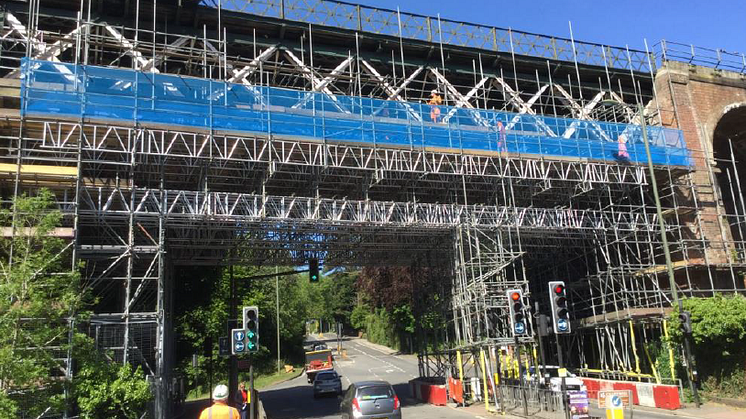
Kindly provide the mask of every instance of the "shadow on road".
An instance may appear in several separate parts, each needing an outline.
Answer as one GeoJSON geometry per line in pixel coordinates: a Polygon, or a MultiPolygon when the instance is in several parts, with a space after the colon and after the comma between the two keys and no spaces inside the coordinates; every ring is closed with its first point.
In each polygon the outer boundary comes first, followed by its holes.
{"type": "MultiPolygon", "coordinates": [[[[289,419],[335,417],[340,417],[339,405],[342,398],[331,395],[314,399],[312,387],[307,385],[297,385],[297,386],[279,389],[260,391],[260,397],[269,419],[289,419]]],[[[424,404],[411,397],[408,383],[392,384],[396,393],[399,397],[402,407],[410,407],[424,404]]]]}

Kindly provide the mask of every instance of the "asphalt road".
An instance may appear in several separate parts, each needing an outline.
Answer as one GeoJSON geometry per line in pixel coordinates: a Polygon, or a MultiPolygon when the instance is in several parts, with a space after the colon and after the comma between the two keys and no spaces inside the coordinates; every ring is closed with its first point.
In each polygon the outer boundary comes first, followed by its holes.
{"type": "MultiPolygon", "coordinates": [[[[485,419],[487,415],[482,416],[470,411],[448,407],[438,407],[418,402],[410,397],[408,381],[418,375],[417,358],[410,355],[392,355],[387,352],[382,352],[356,339],[343,341],[343,346],[347,351],[347,358],[335,357],[335,368],[342,377],[343,388],[356,381],[378,379],[390,382],[393,386],[402,403],[402,414],[407,419],[485,419]]],[[[261,398],[269,419],[324,418],[339,418],[339,399],[333,396],[317,399],[313,398],[312,386],[308,384],[304,374],[298,378],[261,390],[261,398]]],[[[678,412],[655,411],[636,409],[633,414],[635,419],[658,419],[710,417],[718,417],[678,412]]],[[[325,334],[324,339],[310,338],[321,341],[326,341],[330,348],[336,347],[336,337],[332,334],[325,334]]],[[[604,412],[592,406],[591,414],[595,417],[606,417],[604,412]]],[[[628,411],[624,417],[629,417],[628,411]]]]}
{"type": "MultiPolygon", "coordinates": [[[[402,403],[402,415],[408,419],[476,419],[473,414],[448,407],[438,407],[418,402],[410,398],[408,381],[418,375],[418,369],[416,357],[391,355],[379,351],[354,340],[343,341],[343,346],[347,351],[347,358],[335,357],[335,368],[342,377],[343,389],[353,382],[374,379],[385,380],[392,384],[402,403]]],[[[324,398],[314,399],[311,385],[307,383],[305,376],[300,377],[262,390],[260,396],[269,419],[324,418],[339,418],[339,398],[331,396],[324,398]]],[[[326,340],[330,348],[336,346],[335,335],[325,334],[322,340],[326,340]]]]}

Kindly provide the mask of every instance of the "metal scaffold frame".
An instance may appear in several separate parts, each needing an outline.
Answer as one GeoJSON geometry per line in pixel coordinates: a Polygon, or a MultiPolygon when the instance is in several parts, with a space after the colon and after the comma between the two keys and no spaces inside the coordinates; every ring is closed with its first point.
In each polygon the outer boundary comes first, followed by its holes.
{"type": "MultiPolygon", "coordinates": [[[[642,377],[634,332],[659,336],[671,304],[658,217],[650,193],[649,174],[640,162],[521,153],[498,148],[491,150],[335,141],[323,133],[314,138],[215,129],[211,106],[207,126],[161,125],[142,121],[26,113],[31,89],[25,84],[14,101],[3,102],[6,113],[0,132],[0,167],[6,204],[13,194],[51,187],[75,232],[73,266],[82,260],[85,285],[100,298],[89,328],[100,348],[114,350],[116,361],[142,365],[155,386],[157,417],[167,415],[171,380],[173,268],[186,265],[303,264],[309,257],[322,258],[330,265],[365,266],[430,261],[453,273],[450,283],[429,288],[449,295],[449,326],[440,345],[474,354],[486,349],[488,362],[480,368],[491,377],[501,368],[498,353],[514,343],[509,324],[506,290],[520,288],[528,299],[546,305],[546,283],[558,279],[566,281],[579,335],[574,341],[575,366],[642,377]]],[[[571,139],[586,131],[612,151],[619,147],[603,123],[638,129],[642,121],[662,129],[665,121],[676,120],[675,109],[662,108],[655,91],[655,56],[650,53],[494,28],[326,1],[335,11],[323,17],[302,12],[294,1],[242,2],[246,6],[270,5],[267,13],[247,12],[236,1],[215,2],[215,9],[192,2],[138,0],[122,4],[124,19],[107,15],[100,1],[83,1],[79,7],[52,0],[6,5],[0,60],[3,81],[14,87],[20,77],[28,84],[33,70],[20,61],[49,62],[75,83],[80,103],[88,103],[75,71],[90,66],[133,70],[138,80],[173,75],[243,85],[267,112],[279,111],[260,93],[274,87],[301,91],[300,100],[283,111],[304,110],[313,115],[353,114],[356,98],[384,99],[398,105],[413,128],[431,123],[421,109],[433,89],[441,96],[443,113],[432,121],[437,128],[461,117],[498,140],[500,133],[484,116],[487,111],[512,112],[504,127],[509,136],[524,131],[525,118],[532,120],[539,138],[571,139]],[[481,31],[494,45],[464,43],[453,32],[481,31]],[[368,31],[372,15],[392,16],[381,30],[368,31]],[[553,52],[539,53],[536,45],[564,45],[553,52]],[[544,117],[566,120],[567,125],[546,125],[544,117]],[[329,23],[341,12],[347,23],[329,23]],[[315,94],[330,108],[316,108],[315,94]],[[258,19],[270,15],[284,20],[258,19]]],[[[746,243],[726,230],[744,226],[743,205],[733,215],[704,209],[718,193],[707,150],[689,150],[691,165],[655,165],[654,174],[660,187],[665,227],[680,293],[693,297],[744,290],[740,276],[746,266],[746,243]],[[722,235],[707,236],[704,227],[718,224],[722,235]]],[[[445,360],[433,355],[439,375],[453,366],[451,351],[445,360]]],[[[155,81],[146,106],[158,107],[155,81]]],[[[534,345],[534,326],[518,345],[534,345]]],[[[740,185],[731,185],[730,195],[741,195],[740,185]]],[[[59,88],[49,82],[45,94],[59,88]]],[[[228,100],[228,88],[217,100],[228,100]]]]}

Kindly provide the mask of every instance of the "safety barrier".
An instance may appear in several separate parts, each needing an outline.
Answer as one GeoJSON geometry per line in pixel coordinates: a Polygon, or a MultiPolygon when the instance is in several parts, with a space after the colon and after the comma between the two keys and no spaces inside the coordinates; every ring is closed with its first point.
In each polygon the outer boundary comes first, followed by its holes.
{"type": "Polygon", "coordinates": [[[599,391],[620,390],[627,390],[631,391],[633,404],[638,405],[673,410],[681,408],[679,387],[672,385],[666,385],[640,382],[618,381],[587,378],[582,377],[582,380],[588,390],[588,397],[597,400],[599,391]]]}
{"type": "MultiPolygon", "coordinates": [[[[337,142],[354,142],[397,147],[443,149],[451,151],[470,150],[479,152],[540,155],[612,161],[646,163],[647,159],[640,125],[623,124],[446,106],[433,106],[421,103],[373,99],[261,86],[235,84],[211,80],[112,68],[78,65],[46,61],[24,60],[21,111],[23,115],[57,118],[64,117],[120,121],[130,124],[152,124],[261,134],[337,142]]],[[[651,156],[655,164],[685,166],[692,164],[680,130],[649,126],[647,130],[651,156]]]]}
{"type": "Polygon", "coordinates": [[[448,399],[446,385],[444,384],[439,384],[426,379],[414,379],[409,381],[411,394],[412,398],[431,404],[441,406],[446,406],[448,399]]]}
{"type": "Polygon", "coordinates": [[[448,381],[448,390],[449,398],[456,403],[463,404],[464,402],[464,388],[463,383],[459,380],[449,376],[448,381]]]}

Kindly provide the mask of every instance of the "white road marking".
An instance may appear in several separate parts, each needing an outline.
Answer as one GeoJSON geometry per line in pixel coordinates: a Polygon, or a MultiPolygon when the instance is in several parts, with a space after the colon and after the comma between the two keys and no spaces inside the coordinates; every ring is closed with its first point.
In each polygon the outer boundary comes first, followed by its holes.
{"type": "MultiPolygon", "coordinates": [[[[381,357],[375,356],[368,353],[360,349],[360,345],[359,343],[357,348],[354,348],[363,354],[372,358],[376,360],[384,363],[397,370],[401,372],[406,373],[406,371],[399,367],[387,361],[381,357]]],[[[384,352],[378,351],[382,353],[384,352]]]]}

